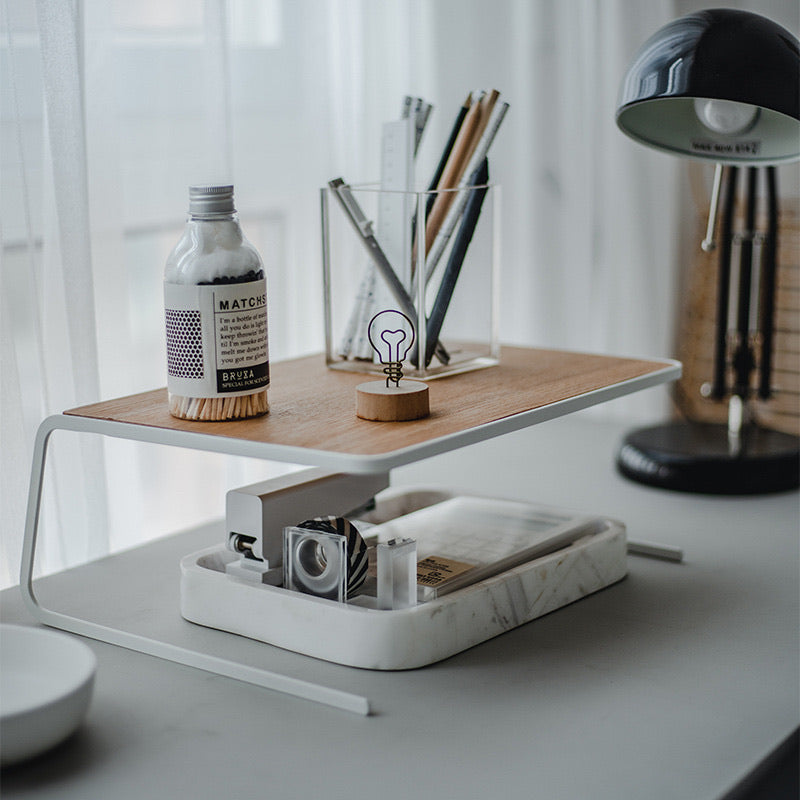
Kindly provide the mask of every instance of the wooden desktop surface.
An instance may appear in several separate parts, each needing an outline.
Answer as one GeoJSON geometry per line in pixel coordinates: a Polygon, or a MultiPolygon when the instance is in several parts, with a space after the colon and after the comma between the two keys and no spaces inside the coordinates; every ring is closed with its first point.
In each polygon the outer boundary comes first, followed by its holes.
{"type": "Polygon", "coordinates": [[[355,413],[355,386],[380,377],[326,369],[322,354],[272,364],[269,393],[270,413],[263,417],[243,421],[207,422],[180,420],[169,415],[165,388],[68,410],[66,414],[310,449],[364,455],[384,454],[578,396],[665,369],[666,362],[539,349],[503,347],[499,365],[429,381],[431,415],[426,419],[404,422],[375,422],[359,419],[355,413]]]}

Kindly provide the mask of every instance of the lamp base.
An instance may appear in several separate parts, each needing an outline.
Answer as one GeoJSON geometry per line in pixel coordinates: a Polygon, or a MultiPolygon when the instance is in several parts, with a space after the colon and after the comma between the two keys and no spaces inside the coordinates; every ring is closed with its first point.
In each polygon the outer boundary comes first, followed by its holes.
{"type": "Polygon", "coordinates": [[[629,479],[652,486],[686,492],[727,495],[759,494],[797,489],[800,484],[800,438],[789,434],[752,426],[742,432],[739,452],[732,451],[727,426],[715,424],[675,422],[634,430],[624,438],[617,457],[617,469],[629,479]]]}

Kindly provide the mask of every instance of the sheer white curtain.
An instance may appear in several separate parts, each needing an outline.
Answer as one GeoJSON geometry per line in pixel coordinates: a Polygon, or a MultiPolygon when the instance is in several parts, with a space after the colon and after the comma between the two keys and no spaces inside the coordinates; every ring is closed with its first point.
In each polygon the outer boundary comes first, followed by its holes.
{"type": "MultiPolygon", "coordinates": [[[[2,373],[2,566],[0,586],[16,582],[33,437],[42,417],[87,402],[151,389],[165,383],[161,285],[163,263],[182,226],[188,184],[208,180],[233,180],[243,226],[265,259],[269,278],[271,356],[278,359],[322,349],[318,186],[338,174],[355,183],[376,178],[381,122],[398,116],[402,95],[416,93],[435,104],[434,117],[422,143],[420,182],[432,171],[459,104],[469,89],[497,87],[512,106],[492,153],[492,178],[503,185],[503,339],[510,342],[617,353],[667,355],[671,340],[676,161],[635,146],[616,131],[613,120],[616,88],[628,57],[651,31],[675,15],[672,2],[625,0],[390,0],[141,0],[135,3],[77,0],[2,0],[2,84],[2,373]]],[[[287,467],[57,433],[48,475],[41,571],[52,570],[223,514],[225,490],[287,467]]],[[[624,408],[625,414],[656,415],[661,401],[652,395],[624,408]]]]}
{"type": "Polygon", "coordinates": [[[617,88],[631,55],[647,36],[675,15],[670,1],[638,3],[629,0],[493,3],[474,4],[474,13],[459,14],[462,2],[436,2],[437,92],[441,97],[456,98],[462,85],[490,83],[503,89],[512,106],[492,158],[492,175],[503,184],[503,339],[539,345],[630,354],[664,354],[669,345],[673,272],[675,161],[632,144],[618,132],[613,121],[617,88]]]}

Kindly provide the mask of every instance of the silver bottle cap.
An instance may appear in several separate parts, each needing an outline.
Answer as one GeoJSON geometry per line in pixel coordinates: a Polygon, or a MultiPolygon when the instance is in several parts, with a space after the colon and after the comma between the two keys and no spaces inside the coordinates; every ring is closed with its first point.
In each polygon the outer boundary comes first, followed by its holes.
{"type": "Polygon", "coordinates": [[[189,187],[189,213],[195,215],[229,214],[235,212],[232,185],[198,185],[189,187]]]}

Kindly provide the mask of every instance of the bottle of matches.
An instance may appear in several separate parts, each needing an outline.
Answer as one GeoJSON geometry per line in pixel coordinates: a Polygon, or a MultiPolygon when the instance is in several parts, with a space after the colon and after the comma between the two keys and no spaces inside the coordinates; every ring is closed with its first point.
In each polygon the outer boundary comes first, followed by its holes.
{"type": "Polygon", "coordinates": [[[243,235],[234,205],[232,185],[224,186],[192,186],[189,190],[189,212],[184,234],[166,261],[164,283],[169,410],[172,415],[185,419],[215,421],[247,418],[268,413],[267,389],[269,380],[266,285],[263,263],[258,253],[243,235]]]}

